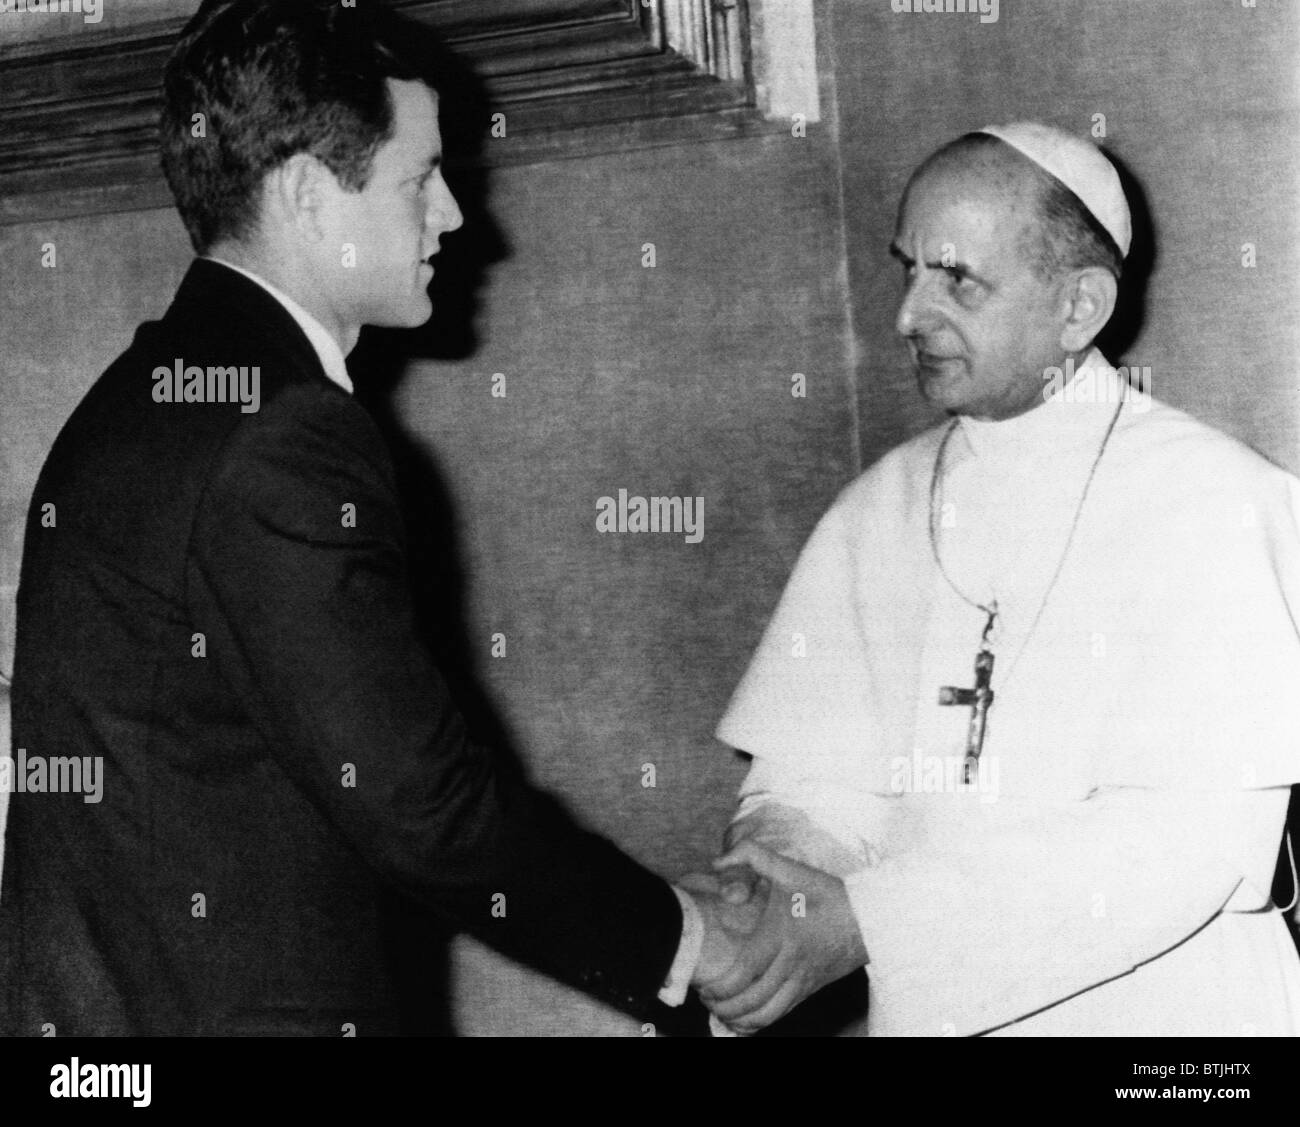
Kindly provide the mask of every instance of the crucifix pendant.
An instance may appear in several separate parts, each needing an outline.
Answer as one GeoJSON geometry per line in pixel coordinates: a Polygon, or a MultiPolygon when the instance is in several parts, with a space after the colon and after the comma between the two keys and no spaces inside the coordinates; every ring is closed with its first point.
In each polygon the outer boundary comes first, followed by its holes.
{"type": "Polygon", "coordinates": [[[989,617],[982,636],[974,667],[975,684],[973,689],[945,686],[940,688],[938,703],[942,706],[964,706],[972,708],[967,737],[963,779],[968,786],[971,782],[972,767],[978,763],[985,736],[988,711],[995,697],[990,684],[995,658],[988,640],[997,616],[996,602],[988,611],[989,617]]]}

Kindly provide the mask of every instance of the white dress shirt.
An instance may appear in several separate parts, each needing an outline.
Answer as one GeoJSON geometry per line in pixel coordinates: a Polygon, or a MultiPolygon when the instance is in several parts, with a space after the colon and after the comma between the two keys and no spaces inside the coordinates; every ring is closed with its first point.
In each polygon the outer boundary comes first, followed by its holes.
{"type": "Polygon", "coordinates": [[[259,275],[227,260],[207,255],[207,260],[216,262],[243,275],[260,286],[283,306],[302,330],[312,345],[328,378],[349,393],[353,393],[353,386],[347,371],[344,355],[338,343],[317,319],[286,294],[259,275]]]}

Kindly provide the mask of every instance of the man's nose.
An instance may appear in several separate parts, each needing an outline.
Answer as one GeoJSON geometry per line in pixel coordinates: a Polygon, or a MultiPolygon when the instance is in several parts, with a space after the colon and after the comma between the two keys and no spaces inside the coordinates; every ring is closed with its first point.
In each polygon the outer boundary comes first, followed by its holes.
{"type": "Polygon", "coordinates": [[[449,187],[443,178],[439,177],[436,191],[430,193],[429,205],[426,215],[426,224],[429,228],[437,230],[440,234],[453,232],[463,226],[463,215],[449,187]]]}
{"type": "Polygon", "coordinates": [[[906,337],[922,332],[933,325],[935,320],[933,284],[935,272],[918,263],[915,272],[909,282],[898,311],[895,325],[897,333],[906,337]]]}

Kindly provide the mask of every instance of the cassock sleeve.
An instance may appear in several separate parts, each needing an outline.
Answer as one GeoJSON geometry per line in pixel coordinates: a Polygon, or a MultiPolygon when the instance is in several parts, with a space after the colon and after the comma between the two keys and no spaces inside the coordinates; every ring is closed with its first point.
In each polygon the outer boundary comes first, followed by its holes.
{"type": "Polygon", "coordinates": [[[403,527],[387,454],[368,416],[350,399],[307,387],[284,393],[236,430],[213,470],[193,531],[187,570],[188,614],[207,637],[207,654],[249,711],[277,764],[384,880],[494,947],[632,1013],[651,1012],[681,938],[682,912],[670,887],[602,839],[579,829],[555,804],[523,783],[507,765],[471,738],[416,630],[410,599],[403,527]],[[490,913],[495,893],[505,894],[505,917],[490,913]],[[342,785],[348,764],[355,785],[342,785]]]}
{"type": "Polygon", "coordinates": [[[1246,873],[1272,873],[1290,793],[1286,788],[1219,793],[1166,792],[1124,788],[1102,791],[1083,802],[1017,812],[965,804],[966,818],[947,818],[947,833],[930,832],[924,848],[898,851],[845,880],[849,898],[862,927],[873,980],[906,1002],[912,1033],[969,1035],[996,1028],[1126,973],[1179,945],[1212,920],[1240,889],[1257,909],[1268,903],[1267,878],[1262,889],[1245,889],[1246,873]]]}
{"type": "Polygon", "coordinates": [[[1120,976],[1188,939],[1235,898],[1243,910],[1267,904],[1268,889],[1252,886],[1243,874],[1271,874],[1290,794],[1285,788],[1216,794],[1117,788],[1049,808],[1016,804],[942,803],[922,833],[890,832],[897,800],[861,792],[851,797],[833,781],[809,776],[792,765],[757,759],[742,789],[742,801],[730,838],[752,838],[769,848],[842,877],[863,937],[873,992],[888,996],[896,1024],[887,1032],[923,1035],[972,1035],[994,1029],[1120,976]]]}

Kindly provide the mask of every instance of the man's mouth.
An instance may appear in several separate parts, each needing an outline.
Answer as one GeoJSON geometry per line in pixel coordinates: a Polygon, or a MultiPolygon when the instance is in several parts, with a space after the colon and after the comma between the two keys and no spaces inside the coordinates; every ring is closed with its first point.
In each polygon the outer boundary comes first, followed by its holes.
{"type": "Polygon", "coordinates": [[[951,355],[939,354],[919,349],[914,350],[915,361],[919,366],[927,368],[939,367],[961,361],[962,357],[958,355],[951,355]]]}

